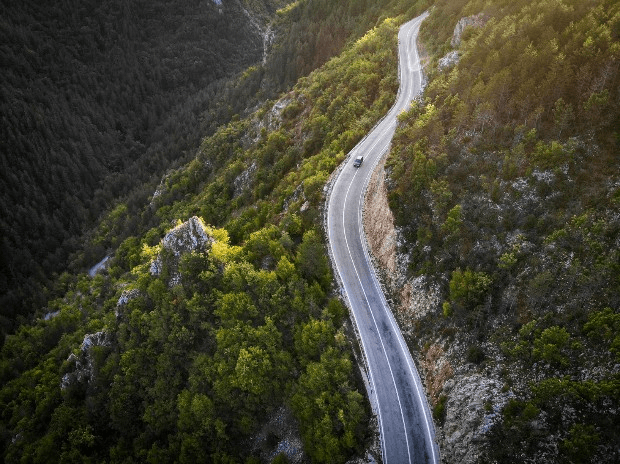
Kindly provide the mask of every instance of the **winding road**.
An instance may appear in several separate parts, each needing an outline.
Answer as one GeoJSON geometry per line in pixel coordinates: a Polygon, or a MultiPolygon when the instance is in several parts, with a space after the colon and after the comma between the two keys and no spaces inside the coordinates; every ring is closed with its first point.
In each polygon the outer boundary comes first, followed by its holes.
{"type": "Polygon", "coordinates": [[[439,453],[429,406],[417,371],[402,335],[388,306],[371,264],[364,237],[362,221],[363,198],[371,174],[377,163],[388,149],[397,124],[396,117],[403,110],[408,108],[412,100],[421,90],[422,79],[416,40],[420,25],[426,17],[426,13],[401,26],[399,34],[399,71],[400,85],[396,103],[380,123],[351,151],[334,184],[328,201],[327,224],[329,243],[334,264],[347,297],[363,350],[368,371],[369,393],[373,408],[379,419],[384,464],[419,463],[439,463],[439,453]],[[354,158],[361,155],[365,160],[358,169],[353,166],[354,158]]]}

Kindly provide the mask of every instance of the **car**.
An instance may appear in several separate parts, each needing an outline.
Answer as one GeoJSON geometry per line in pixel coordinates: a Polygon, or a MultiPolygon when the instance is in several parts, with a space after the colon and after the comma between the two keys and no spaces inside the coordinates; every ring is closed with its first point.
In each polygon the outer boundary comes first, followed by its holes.
{"type": "Polygon", "coordinates": [[[363,156],[357,156],[354,161],[353,166],[355,167],[360,167],[363,161],[363,156]]]}

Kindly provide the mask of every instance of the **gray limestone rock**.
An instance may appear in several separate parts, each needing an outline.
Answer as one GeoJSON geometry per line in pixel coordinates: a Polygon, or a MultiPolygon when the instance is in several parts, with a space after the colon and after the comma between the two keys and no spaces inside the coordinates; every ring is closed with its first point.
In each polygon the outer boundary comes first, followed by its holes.
{"type": "Polygon", "coordinates": [[[98,346],[111,346],[111,339],[108,333],[104,331],[100,331],[92,334],[86,334],[80,347],[80,351],[77,355],[73,353],[68,357],[67,361],[74,363],[74,369],[63,376],[61,382],[61,389],[65,389],[76,382],[89,382],[94,375],[94,369],[92,352],[92,348],[98,346]]]}
{"type": "Polygon", "coordinates": [[[460,58],[459,52],[455,50],[448,53],[443,57],[439,59],[438,64],[438,70],[441,71],[450,68],[458,63],[460,58]]]}
{"type": "Polygon", "coordinates": [[[480,13],[479,14],[461,18],[455,27],[451,41],[451,47],[458,48],[461,42],[462,36],[464,31],[468,26],[477,27],[481,27],[486,22],[486,18],[484,14],[480,13]]]}
{"type": "Polygon", "coordinates": [[[200,218],[194,216],[187,221],[179,225],[167,233],[162,240],[162,251],[155,260],[151,263],[150,270],[151,275],[157,276],[161,274],[164,266],[164,258],[170,270],[170,278],[169,285],[172,286],[179,284],[181,276],[178,270],[179,260],[183,254],[198,250],[208,250],[210,246],[215,240],[207,234],[205,225],[200,218]]]}

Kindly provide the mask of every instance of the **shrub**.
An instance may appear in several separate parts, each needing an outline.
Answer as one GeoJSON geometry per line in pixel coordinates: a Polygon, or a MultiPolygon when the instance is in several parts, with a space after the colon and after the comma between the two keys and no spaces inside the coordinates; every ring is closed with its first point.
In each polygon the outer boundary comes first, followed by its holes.
{"type": "Polygon", "coordinates": [[[446,410],[447,396],[442,394],[433,408],[433,418],[440,423],[444,422],[446,414],[446,410]]]}
{"type": "Polygon", "coordinates": [[[563,328],[557,326],[553,326],[544,330],[540,336],[534,340],[534,345],[533,354],[534,358],[545,361],[552,364],[564,366],[568,364],[568,359],[562,352],[563,350],[568,344],[570,337],[569,333],[563,328]]]}
{"type": "Polygon", "coordinates": [[[483,272],[475,272],[470,269],[463,271],[458,267],[453,273],[449,284],[450,292],[450,300],[456,302],[462,306],[468,308],[472,308],[481,303],[481,302],[491,285],[492,281],[491,277],[483,272]]]}
{"type": "Polygon", "coordinates": [[[560,442],[560,449],[563,455],[567,457],[572,462],[588,462],[595,450],[600,439],[598,434],[592,425],[575,424],[570,428],[569,436],[560,442]]]}
{"type": "Polygon", "coordinates": [[[484,352],[480,346],[476,345],[471,345],[468,350],[466,356],[467,361],[476,364],[480,364],[484,360],[485,356],[484,352]]]}
{"type": "Polygon", "coordinates": [[[450,302],[445,301],[443,304],[443,314],[445,318],[449,317],[453,315],[453,310],[450,302]]]}

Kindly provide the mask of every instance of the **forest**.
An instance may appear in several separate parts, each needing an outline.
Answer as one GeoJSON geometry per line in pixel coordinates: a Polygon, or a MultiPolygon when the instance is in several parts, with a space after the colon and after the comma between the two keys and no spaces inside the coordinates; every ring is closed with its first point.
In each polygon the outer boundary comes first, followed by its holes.
{"type": "MultiPolygon", "coordinates": [[[[424,276],[427,286],[440,289],[441,305],[416,323],[411,350],[428,350],[432,344],[452,353],[450,360],[455,366],[470,362],[471,372],[482,373],[501,382],[508,401],[490,432],[479,462],[618,462],[618,434],[620,313],[619,257],[620,141],[620,5],[614,1],[599,0],[467,1],[438,1],[420,33],[429,56],[428,87],[408,113],[402,114],[387,165],[390,204],[403,238],[401,253],[408,256],[408,276],[424,276]],[[484,23],[464,30],[460,45],[451,44],[453,28],[459,19],[476,15],[484,23]],[[438,67],[439,59],[456,48],[460,59],[447,68],[438,67]]],[[[444,420],[452,398],[440,393],[432,399],[439,423],[444,420]]],[[[490,401],[487,414],[494,412],[490,401]]]]}
{"type": "Polygon", "coordinates": [[[300,441],[306,462],[342,462],[363,454],[373,439],[370,409],[356,359],[359,355],[346,310],[334,286],[320,221],[324,201],[323,184],[345,155],[392,105],[397,89],[397,25],[428,7],[424,2],[301,2],[276,10],[272,26],[276,30],[295,29],[299,38],[316,36],[316,42],[278,35],[264,64],[254,64],[226,83],[210,109],[216,111],[230,98],[228,105],[239,104],[234,97],[249,92],[243,104],[254,105],[281,85],[289,90],[245,113],[243,106],[228,116],[229,122],[205,131],[186,156],[176,151],[179,162],[164,163],[167,172],[154,183],[137,184],[140,178],[121,166],[119,173],[137,185],[105,202],[85,235],[76,234],[68,267],[50,280],[30,320],[16,319],[20,324],[5,336],[0,358],[0,443],[4,462],[288,462],[287,455],[276,452],[286,436],[268,424],[283,414],[300,441]],[[106,269],[92,277],[83,272],[108,252],[112,256],[106,269]],[[197,246],[174,248],[184,240],[197,246]]]}

